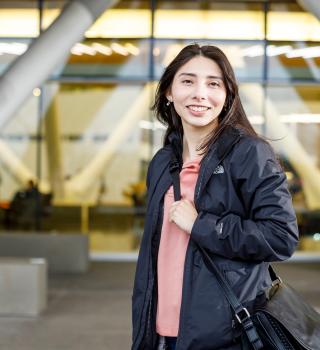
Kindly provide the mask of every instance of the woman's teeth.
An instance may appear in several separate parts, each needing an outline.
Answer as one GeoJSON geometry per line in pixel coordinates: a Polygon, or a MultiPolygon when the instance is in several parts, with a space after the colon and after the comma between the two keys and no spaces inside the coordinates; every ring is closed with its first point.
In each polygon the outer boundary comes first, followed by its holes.
{"type": "Polygon", "coordinates": [[[193,111],[198,112],[204,111],[209,109],[209,107],[199,106],[189,106],[187,107],[193,111]]]}

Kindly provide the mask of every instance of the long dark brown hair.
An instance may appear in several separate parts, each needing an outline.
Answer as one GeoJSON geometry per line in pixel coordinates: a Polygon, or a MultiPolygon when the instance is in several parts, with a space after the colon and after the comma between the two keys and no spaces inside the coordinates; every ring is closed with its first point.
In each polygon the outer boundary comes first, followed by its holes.
{"type": "Polygon", "coordinates": [[[224,82],[226,89],[226,100],[224,106],[218,118],[218,125],[207,137],[199,148],[204,154],[217,139],[223,130],[228,126],[236,127],[248,134],[257,137],[258,136],[249,121],[243,108],[239,95],[238,88],[233,70],[229,61],[225,55],[218,47],[209,45],[201,46],[197,44],[185,46],[166,68],[159,82],[155,97],[155,102],[151,109],[154,110],[159,121],[167,127],[164,140],[165,145],[169,143],[168,136],[172,131],[177,131],[182,140],[183,133],[183,129],[180,116],[177,113],[172,103],[167,107],[168,100],[166,96],[172,84],[175,75],[180,68],[190,60],[197,56],[202,56],[213,60],[219,67],[222,73],[224,82]]]}

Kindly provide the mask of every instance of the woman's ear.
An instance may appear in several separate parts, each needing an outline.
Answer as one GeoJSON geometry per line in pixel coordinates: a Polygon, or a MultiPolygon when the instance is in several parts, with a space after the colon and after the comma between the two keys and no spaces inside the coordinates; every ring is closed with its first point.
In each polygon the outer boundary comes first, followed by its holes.
{"type": "Polygon", "coordinates": [[[172,95],[170,90],[172,89],[168,90],[170,91],[167,91],[165,95],[168,101],[172,102],[173,100],[172,95]]]}
{"type": "Polygon", "coordinates": [[[173,100],[171,94],[167,93],[169,94],[166,94],[166,97],[168,101],[172,102],[173,100]]]}

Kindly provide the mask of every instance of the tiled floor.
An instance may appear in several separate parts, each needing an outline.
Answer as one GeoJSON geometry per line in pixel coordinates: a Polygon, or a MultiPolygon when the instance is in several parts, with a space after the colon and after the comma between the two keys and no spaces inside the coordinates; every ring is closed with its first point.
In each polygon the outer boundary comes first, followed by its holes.
{"type": "MultiPolygon", "coordinates": [[[[0,317],[0,350],[125,350],[130,349],[131,330],[131,292],[135,263],[127,263],[95,262],[88,273],[83,275],[60,275],[50,276],[49,283],[49,298],[48,307],[45,313],[37,318],[9,317],[0,317]]],[[[290,263],[277,268],[280,275],[299,290],[311,302],[320,309],[320,264],[314,264],[290,263]]]]}

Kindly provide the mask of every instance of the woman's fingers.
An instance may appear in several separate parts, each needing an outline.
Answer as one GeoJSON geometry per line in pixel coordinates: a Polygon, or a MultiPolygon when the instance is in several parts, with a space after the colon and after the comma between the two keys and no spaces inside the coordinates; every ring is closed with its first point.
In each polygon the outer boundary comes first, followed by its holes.
{"type": "Polygon", "coordinates": [[[182,200],[174,202],[171,206],[169,210],[169,221],[174,223],[178,225],[181,229],[190,233],[195,220],[197,216],[197,212],[194,205],[191,201],[184,199],[182,199],[182,200]]]}

